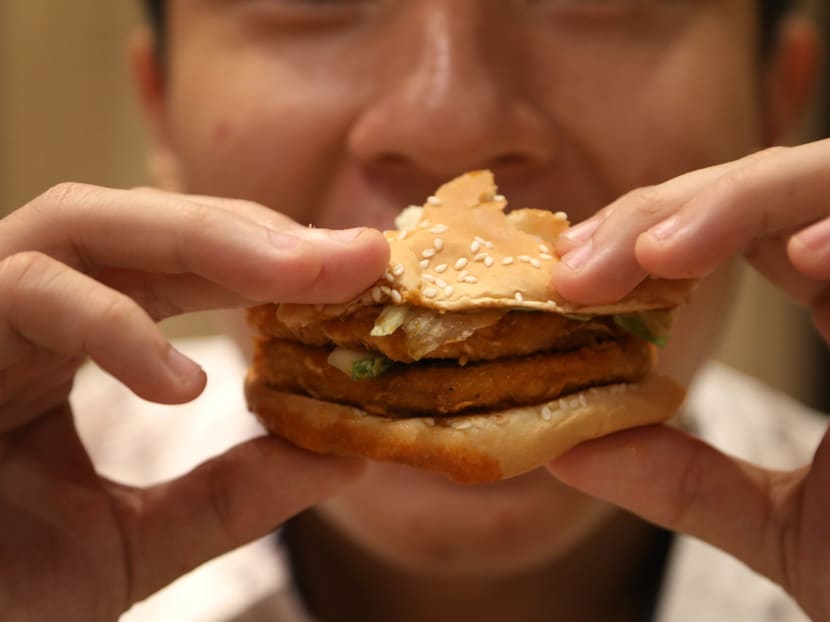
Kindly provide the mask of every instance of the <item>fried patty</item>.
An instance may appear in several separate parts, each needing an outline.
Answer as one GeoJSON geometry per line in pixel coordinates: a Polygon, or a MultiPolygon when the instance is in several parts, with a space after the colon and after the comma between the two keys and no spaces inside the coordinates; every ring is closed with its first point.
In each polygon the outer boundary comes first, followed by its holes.
{"type": "MultiPolygon", "coordinates": [[[[511,311],[501,314],[497,311],[484,310],[493,315],[493,324],[479,328],[463,340],[442,345],[422,357],[429,359],[454,359],[462,363],[528,355],[549,350],[572,350],[609,340],[622,338],[626,335],[614,322],[612,318],[599,316],[586,321],[575,320],[555,313],[527,311],[511,311]]],[[[309,346],[326,347],[338,346],[355,349],[368,349],[378,351],[394,361],[410,362],[414,360],[407,335],[402,328],[387,337],[372,337],[370,333],[383,306],[362,307],[350,315],[293,326],[289,326],[278,318],[277,305],[264,305],[253,309],[249,313],[250,320],[262,333],[276,338],[297,340],[309,346]]],[[[464,314],[440,314],[435,315],[445,319],[464,314]]]]}
{"type": "Polygon", "coordinates": [[[644,376],[652,367],[652,351],[648,344],[633,336],[568,351],[547,352],[460,365],[454,361],[438,360],[422,361],[412,364],[396,364],[376,378],[355,381],[326,361],[330,350],[283,339],[264,338],[259,342],[253,364],[257,373],[265,377],[269,385],[276,390],[302,394],[325,400],[352,405],[374,414],[391,417],[452,415],[456,414],[500,410],[516,406],[542,403],[581,389],[620,382],[633,382],[644,376]]]}

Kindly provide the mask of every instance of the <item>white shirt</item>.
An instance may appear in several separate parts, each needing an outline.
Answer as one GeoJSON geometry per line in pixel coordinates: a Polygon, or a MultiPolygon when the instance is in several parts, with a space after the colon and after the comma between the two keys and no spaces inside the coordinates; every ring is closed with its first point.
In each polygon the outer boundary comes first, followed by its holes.
{"type": "MultiPolygon", "coordinates": [[[[90,365],[80,371],[72,397],[80,433],[101,474],[129,484],[146,485],[183,474],[199,462],[249,438],[263,434],[255,419],[247,415],[241,388],[246,365],[236,347],[224,336],[182,341],[176,346],[204,367],[210,380],[204,394],[186,406],[163,406],[139,400],[116,381],[90,365]]],[[[825,422],[803,406],[757,382],[723,366],[711,363],[698,377],[687,402],[688,423],[696,434],[728,453],[769,468],[791,469],[809,462],[825,428],[825,422]]],[[[311,622],[292,584],[286,561],[271,535],[206,564],[129,610],[121,622],[311,622]]],[[[678,536],[672,546],[654,622],[801,622],[807,619],[781,589],[723,553],[690,537],[678,536]]]]}

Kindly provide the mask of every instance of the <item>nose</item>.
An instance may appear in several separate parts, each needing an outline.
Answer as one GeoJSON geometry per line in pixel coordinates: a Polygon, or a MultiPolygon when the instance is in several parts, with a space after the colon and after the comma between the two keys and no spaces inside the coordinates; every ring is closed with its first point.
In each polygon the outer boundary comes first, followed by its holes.
{"type": "Polygon", "coordinates": [[[444,180],[466,170],[481,168],[493,168],[503,181],[514,174],[543,166],[554,156],[556,142],[552,124],[532,99],[532,88],[523,69],[521,24],[510,20],[510,3],[498,0],[413,0],[396,18],[396,25],[385,35],[390,41],[389,55],[382,66],[396,68],[393,72],[375,76],[371,97],[351,128],[348,147],[362,163],[375,168],[416,171],[429,179],[444,180]]]}

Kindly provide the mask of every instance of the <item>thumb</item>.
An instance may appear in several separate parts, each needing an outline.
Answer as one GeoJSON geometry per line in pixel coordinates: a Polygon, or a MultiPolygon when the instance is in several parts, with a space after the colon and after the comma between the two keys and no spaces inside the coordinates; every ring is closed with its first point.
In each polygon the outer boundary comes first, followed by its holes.
{"type": "Polygon", "coordinates": [[[262,437],[242,444],[206,462],[180,478],[142,490],[125,490],[123,509],[127,513],[125,536],[131,582],[129,603],[141,600],[204,562],[267,534],[285,520],[329,496],[358,477],[363,467],[362,462],[309,453],[272,437],[262,437]]]}
{"type": "Polygon", "coordinates": [[[548,465],[550,472],[561,481],[590,495],[600,498],[630,511],[648,521],[674,531],[690,534],[729,553],[764,575],[779,582],[783,580],[776,526],[782,524],[782,514],[794,496],[801,473],[773,473],[732,458],[684,432],[665,426],[652,426],[621,432],[577,447],[548,465]]]}

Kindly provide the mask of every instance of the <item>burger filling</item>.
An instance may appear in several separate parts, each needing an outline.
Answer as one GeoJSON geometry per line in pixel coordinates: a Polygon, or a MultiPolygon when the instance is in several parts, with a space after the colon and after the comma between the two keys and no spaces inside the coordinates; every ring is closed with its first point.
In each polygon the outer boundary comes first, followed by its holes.
{"type": "Polygon", "coordinates": [[[665,311],[621,316],[568,316],[540,311],[485,309],[468,312],[440,312],[422,308],[392,305],[363,307],[350,314],[326,319],[294,318],[274,304],[251,309],[251,319],[263,334],[254,365],[274,389],[352,405],[381,416],[396,417],[472,414],[546,402],[590,387],[640,380],[654,366],[651,343],[664,343],[669,321],[665,311]]]}

